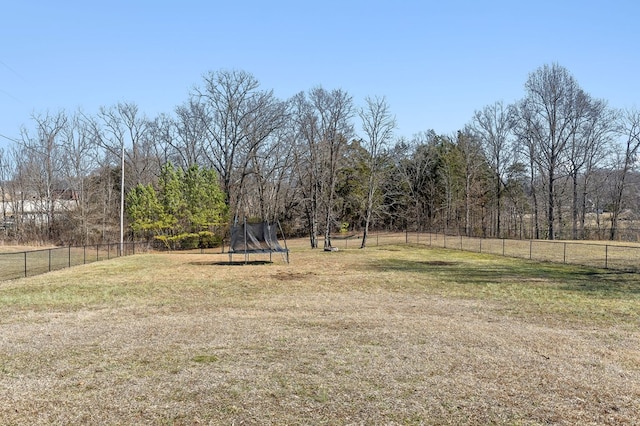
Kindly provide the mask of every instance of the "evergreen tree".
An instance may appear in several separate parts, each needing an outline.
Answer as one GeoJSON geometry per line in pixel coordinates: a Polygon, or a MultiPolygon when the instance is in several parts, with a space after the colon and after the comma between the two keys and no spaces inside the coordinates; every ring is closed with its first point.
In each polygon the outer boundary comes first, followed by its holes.
{"type": "Polygon", "coordinates": [[[150,185],[142,185],[140,184],[132,189],[127,195],[126,203],[128,207],[128,213],[131,227],[136,237],[148,237],[151,235],[159,233],[165,226],[163,219],[164,216],[162,206],[159,201],[155,189],[150,185]]]}
{"type": "Polygon", "coordinates": [[[215,171],[194,165],[185,171],[168,163],[162,168],[157,194],[151,185],[139,185],[127,194],[127,210],[131,223],[132,230],[138,235],[145,235],[164,242],[167,247],[178,248],[193,248],[203,245],[210,245],[215,239],[212,229],[225,223],[228,209],[215,171]]]}

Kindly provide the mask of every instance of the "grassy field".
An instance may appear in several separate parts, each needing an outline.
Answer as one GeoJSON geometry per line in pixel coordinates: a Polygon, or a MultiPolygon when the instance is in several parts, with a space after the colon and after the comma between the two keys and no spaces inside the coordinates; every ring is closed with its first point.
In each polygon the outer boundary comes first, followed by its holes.
{"type": "Polygon", "coordinates": [[[294,242],[289,266],[276,256],[273,264],[224,265],[225,255],[149,254],[123,257],[0,284],[0,424],[387,424],[640,425],[640,275],[581,267],[539,263],[454,250],[432,249],[417,245],[385,246],[327,252],[306,249],[303,242],[294,242]]]}

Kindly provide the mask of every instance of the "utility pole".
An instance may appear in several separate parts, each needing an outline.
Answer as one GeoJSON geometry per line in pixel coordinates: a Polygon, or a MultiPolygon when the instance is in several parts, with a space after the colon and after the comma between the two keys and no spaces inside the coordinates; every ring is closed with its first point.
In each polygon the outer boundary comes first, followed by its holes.
{"type": "Polygon", "coordinates": [[[124,255],[123,251],[124,245],[124,177],[125,155],[125,148],[123,142],[122,146],[121,159],[121,190],[120,221],[120,256],[124,255]]]}

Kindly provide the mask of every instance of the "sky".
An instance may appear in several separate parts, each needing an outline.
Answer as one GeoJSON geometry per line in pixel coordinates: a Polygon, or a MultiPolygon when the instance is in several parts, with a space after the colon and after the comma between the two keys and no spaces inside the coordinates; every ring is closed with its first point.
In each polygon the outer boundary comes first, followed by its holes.
{"type": "MultiPolygon", "coordinates": [[[[510,103],[525,97],[524,85],[529,75],[544,65],[556,63],[568,69],[585,91],[617,108],[636,108],[640,103],[640,1],[552,0],[525,1],[399,0],[247,1],[147,0],[74,1],[22,0],[2,3],[0,12],[0,149],[19,139],[22,129],[33,132],[33,117],[60,112],[96,114],[100,107],[109,107],[121,102],[133,102],[149,119],[163,113],[172,115],[175,108],[187,101],[190,91],[203,83],[204,74],[221,70],[244,70],[258,79],[261,88],[282,99],[316,87],[348,91],[357,107],[363,106],[365,97],[384,96],[397,120],[396,137],[409,137],[432,128],[437,134],[452,134],[471,121],[474,112],[498,101],[510,103]]],[[[356,119],[356,132],[362,131],[356,119]]]]}

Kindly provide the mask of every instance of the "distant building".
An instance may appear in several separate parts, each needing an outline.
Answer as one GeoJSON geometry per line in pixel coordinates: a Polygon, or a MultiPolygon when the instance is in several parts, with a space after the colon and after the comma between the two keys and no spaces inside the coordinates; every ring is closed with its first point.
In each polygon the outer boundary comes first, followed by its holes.
{"type": "Polygon", "coordinates": [[[18,192],[19,199],[13,199],[9,194],[5,194],[0,204],[0,229],[7,229],[13,227],[16,221],[21,222],[32,222],[38,224],[46,223],[48,217],[51,210],[56,214],[76,209],[78,197],[77,191],[67,190],[53,190],[51,199],[41,198],[34,194],[26,195],[18,192]]]}

